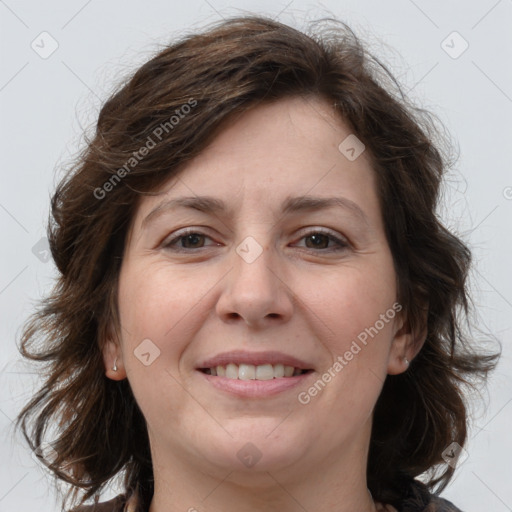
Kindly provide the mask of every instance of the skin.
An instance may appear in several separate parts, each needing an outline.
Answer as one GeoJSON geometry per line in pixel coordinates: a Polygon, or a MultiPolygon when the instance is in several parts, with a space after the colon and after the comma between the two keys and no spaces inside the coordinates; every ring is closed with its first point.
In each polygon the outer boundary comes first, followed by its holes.
{"type": "Polygon", "coordinates": [[[262,511],[363,512],[378,510],[366,488],[366,466],[373,409],[387,374],[406,372],[405,356],[410,362],[421,346],[421,336],[407,330],[405,321],[397,313],[306,406],[297,399],[298,392],[305,391],[347,351],[357,336],[392,308],[397,298],[396,277],[379,207],[374,174],[366,152],[350,162],[337,147],[352,132],[324,99],[295,97],[255,107],[227,123],[209,146],[155,195],[142,198],[132,223],[119,278],[120,335],[107,341],[104,351],[106,376],[115,380],[128,378],[148,426],[155,476],[155,493],[149,512],[179,511],[240,512],[262,511]],[[314,370],[307,385],[263,399],[238,398],[217,390],[195,369],[202,360],[228,350],[256,351],[277,350],[309,362],[314,370]],[[304,195],[345,197],[358,205],[367,220],[342,207],[283,214],[280,210],[285,199],[304,195]],[[207,195],[224,200],[229,211],[209,213],[189,208],[163,209],[143,223],[152,210],[172,198],[207,195]],[[264,251],[254,262],[248,264],[235,250],[248,235],[254,238],[264,251]],[[147,367],[133,353],[144,339],[151,339],[161,354],[147,367]],[[236,453],[250,441],[262,456],[253,467],[246,467],[236,453]],[[207,236],[188,242],[183,238],[169,245],[187,227],[207,236]],[[334,239],[311,236],[323,229],[346,243],[338,249],[334,239]]]}

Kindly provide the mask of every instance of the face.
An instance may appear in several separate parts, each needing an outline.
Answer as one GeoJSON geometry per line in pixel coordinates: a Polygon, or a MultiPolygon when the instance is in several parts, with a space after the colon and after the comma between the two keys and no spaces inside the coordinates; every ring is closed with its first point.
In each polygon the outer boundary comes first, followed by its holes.
{"type": "Polygon", "coordinates": [[[344,459],[352,446],[364,447],[369,441],[372,412],[387,373],[403,372],[408,338],[401,328],[393,259],[385,237],[373,169],[365,152],[351,151],[351,139],[339,146],[352,133],[326,102],[316,98],[292,98],[254,108],[228,124],[206,149],[155,195],[142,198],[132,223],[119,279],[120,340],[108,342],[104,355],[107,375],[115,380],[127,377],[147,422],[154,462],[200,468],[203,472],[223,470],[284,471],[293,475],[344,459]],[[110,370],[116,356],[118,372],[110,370]]]}

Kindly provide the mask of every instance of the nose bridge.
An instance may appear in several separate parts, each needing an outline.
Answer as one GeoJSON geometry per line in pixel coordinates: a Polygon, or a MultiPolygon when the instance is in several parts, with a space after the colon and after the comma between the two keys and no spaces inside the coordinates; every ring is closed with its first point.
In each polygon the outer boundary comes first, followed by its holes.
{"type": "MultiPolygon", "coordinates": [[[[271,269],[275,262],[273,244],[269,241],[267,233],[263,246],[252,236],[246,237],[235,249],[236,255],[234,258],[234,275],[236,278],[236,283],[240,288],[240,292],[248,294],[255,292],[261,293],[265,291],[270,291],[270,287],[274,287],[275,270],[271,269]],[[247,283],[253,283],[251,287],[246,286],[247,283]]],[[[261,235],[258,239],[262,240],[261,235]]]]}
{"type": "Polygon", "coordinates": [[[236,247],[232,255],[233,267],[232,271],[228,274],[226,284],[218,303],[218,313],[225,319],[241,318],[249,325],[253,326],[258,325],[271,319],[288,319],[292,313],[292,303],[290,295],[279,277],[279,272],[277,267],[278,257],[276,253],[268,231],[261,230],[258,235],[245,237],[236,247]],[[257,236],[262,243],[258,241],[257,236]]]}

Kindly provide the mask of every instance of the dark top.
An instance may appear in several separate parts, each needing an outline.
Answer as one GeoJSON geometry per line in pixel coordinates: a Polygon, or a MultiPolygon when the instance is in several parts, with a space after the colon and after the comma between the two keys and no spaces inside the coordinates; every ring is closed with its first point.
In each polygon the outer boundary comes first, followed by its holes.
{"type": "MultiPolygon", "coordinates": [[[[406,494],[400,502],[393,504],[397,512],[462,512],[459,508],[455,507],[451,502],[429,492],[425,484],[416,480],[411,480],[406,494]]],[[[93,505],[81,506],[71,512],[147,512],[138,505],[137,493],[126,494],[120,495],[110,501],[93,505]]]]}

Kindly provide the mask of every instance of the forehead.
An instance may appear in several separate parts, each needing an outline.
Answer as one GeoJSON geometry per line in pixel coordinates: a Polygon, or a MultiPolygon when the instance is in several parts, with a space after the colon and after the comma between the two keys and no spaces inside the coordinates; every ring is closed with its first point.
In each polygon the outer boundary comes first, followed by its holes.
{"type": "Polygon", "coordinates": [[[354,136],[350,128],[327,101],[316,97],[292,97],[254,107],[240,115],[227,121],[209,145],[183,168],[177,176],[170,179],[156,196],[142,198],[139,214],[145,214],[164,200],[184,196],[205,195],[218,197],[231,208],[273,208],[289,197],[305,195],[326,196],[339,195],[359,204],[365,209],[378,209],[378,201],[375,191],[374,174],[368,157],[364,151],[355,159],[349,159],[340,149],[340,144],[354,136]]]}

